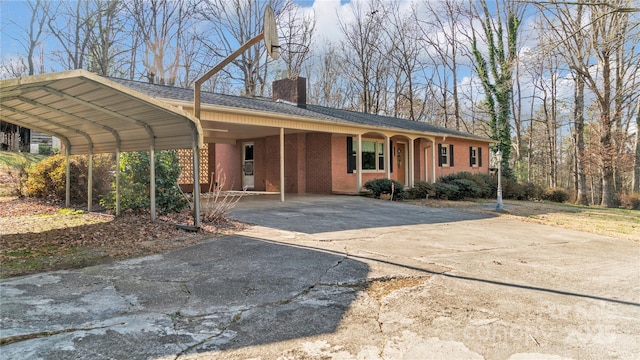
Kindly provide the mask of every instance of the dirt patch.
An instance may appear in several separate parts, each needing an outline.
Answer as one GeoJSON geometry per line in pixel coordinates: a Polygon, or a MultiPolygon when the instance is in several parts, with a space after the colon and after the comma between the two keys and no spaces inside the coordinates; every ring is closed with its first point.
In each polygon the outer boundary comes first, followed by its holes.
{"type": "Polygon", "coordinates": [[[388,278],[372,280],[368,285],[366,292],[375,299],[380,302],[384,297],[397,290],[413,287],[420,285],[427,280],[423,277],[404,277],[402,278],[388,278]]]}
{"type": "Polygon", "coordinates": [[[229,234],[244,228],[245,224],[227,220],[222,220],[215,223],[203,223],[199,232],[191,232],[178,229],[175,224],[192,224],[191,214],[187,211],[159,217],[155,222],[150,221],[149,214],[126,213],[122,216],[118,217],[100,213],[86,213],[82,211],[67,209],[48,203],[26,198],[18,198],[0,200],[0,277],[8,277],[38,272],[83,267],[115,260],[163,252],[209,240],[222,234],[229,234]]]}

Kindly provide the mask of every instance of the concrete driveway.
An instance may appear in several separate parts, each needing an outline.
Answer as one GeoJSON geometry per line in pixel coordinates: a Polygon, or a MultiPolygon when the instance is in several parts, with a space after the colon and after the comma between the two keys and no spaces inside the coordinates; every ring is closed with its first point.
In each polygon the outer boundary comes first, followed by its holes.
{"type": "Polygon", "coordinates": [[[634,359],[640,354],[640,243],[449,209],[436,209],[358,197],[317,196],[289,197],[285,204],[266,196],[247,196],[233,211],[230,217],[256,224],[243,232],[173,252],[73,271],[54,272],[0,281],[0,357],[8,359],[434,359],[634,359]]]}

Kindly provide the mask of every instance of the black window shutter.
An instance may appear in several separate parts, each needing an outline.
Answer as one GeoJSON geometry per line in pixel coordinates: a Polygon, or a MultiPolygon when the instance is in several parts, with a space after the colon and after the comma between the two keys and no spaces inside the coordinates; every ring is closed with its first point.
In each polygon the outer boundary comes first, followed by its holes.
{"type": "Polygon", "coordinates": [[[390,172],[393,172],[393,165],[394,161],[393,152],[391,151],[393,148],[393,141],[390,140],[389,143],[389,155],[388,153],[389,158],[390,168],[390,172]]]}
{"type": "Polygon", "coordinates": [[[469,155],[470,163],[470,167],[473,167],[474,163],[473,152],[473,147],[469,147],[469,155]]]}
{"type": "Polygon", "coordinates": [[[438,166],[442,167],[443,163],[442,150],[442,144],[438,144],[438,166]]]}
{"type": "Polygon", "coordinates": [[[451,145],[449,145],[449,164],[452,168],[454,165],[454,147],[451,143],[451,145]]]}
{"type": "Polygon", "coordinates": [[[482,148],[480,147],[478,147],[477,152],[478,162],[478,166],[481,167],[482,167],[482,148]]]}
{"type": "Polygon", "coordinates": [[[353,137],[347,137],[346,151],[347,157],[347,173],[353,173],[356,168],[356,156],[354,156],[353,151],[353,137]]]}

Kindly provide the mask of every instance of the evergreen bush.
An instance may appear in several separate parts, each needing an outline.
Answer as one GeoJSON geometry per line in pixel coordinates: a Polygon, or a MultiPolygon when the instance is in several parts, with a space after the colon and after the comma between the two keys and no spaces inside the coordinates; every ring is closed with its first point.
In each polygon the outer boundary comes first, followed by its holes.
{"type": "Polygon", "coordinates": [[[555,202],[562,203],[566,201],[570,198],[570,195],[567,190],[560,188],[552,188],[546,190],[543,195],[543,200],[545,200],[555,202]]]}
{"type": "Polygon", "coordinates": [[[392,194],[392,184],[394,185],[393,200],[396,200],[406,198],[408,195],[404,191],[404,185],[394,180],[383,178],[368,181],[364,184],[364,188],[368,190],[373,194],[375,198],[380,198],[380,194],[392,194]]]}
{"type": "MultiPolygon", "coordinates": [[[[146,152],[130,152],[121,154],[120,165],[120,203],[122,208],[136,210],[146,209],[150,207],[150,154],[146,152]]],[[[189,206],[188,202],[181,190],[177,182],[181,169],[178,164],[178,156],[176,150],[165,150],[155,153],[155,165],[156,209],[162,214],[179,211],[189,206]]],[[[112,185],[112,192],[101,202],[104,206],[111,209],[115,208],[115,181],[112,185]]]]}

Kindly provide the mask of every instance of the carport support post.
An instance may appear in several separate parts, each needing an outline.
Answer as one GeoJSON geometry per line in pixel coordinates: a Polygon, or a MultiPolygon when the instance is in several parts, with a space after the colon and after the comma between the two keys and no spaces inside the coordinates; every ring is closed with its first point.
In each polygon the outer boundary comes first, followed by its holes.
{"type": "Polygon", "coordinates": [[[65,186],[65,207],[69,208],[70,206],[70,153],[69,146],[65,146],[65,157],[66,161],[65,170],[65,175],[66,179],[65,186]]]}
{"type": "Polygon", "coordinates": [[[285,202],[285,170],[284,165],[285,167],[284,148],[284,128],[280,128],[280,198],[281,202],[285,202]]]}
{"type": "Polygon", "coordinates": [[[115,193],[116,201],[116,216],[120,216],[121,212],[120,205],[120,149],[116,149],[116,162],[115,183],[115,188],[116,195],[115,193]]]}
{"type": "MultiPolygon", "coordinates": [[[[362,162],[361,158],[362,150],[362,135],[358,133],[357,138],[357,142],[356,161],[357,183],[357,193],[360,193],[362,190],[362,162]]],[[[349,151],[351,151],[350,148],[349,151]]]]}
{"type": "Polygon", "coordinates": [[[155,176],[155,155],[154,148],[152,145],[150,148],[150,204],[151,220],[154,221],[156,220],[156,199],[155,176]]]}
{"type": "Polygon", "coordinates": [[[200,183],[199,174],[200,172],[199,159],[198,136],[197,131],[194,130],[194,139],[192,148],[193,156],[193,184],[194,214],[194,227],[199,228],[201,219],[200,218],[200,183]]]}
{"type": "Polygon", "coordinates": [[[87,208],[87,212],[91,212],[92,208],[93,176],[93,153],[91,152],[89,153],[88,178],[88,191],[87,208]]]}

